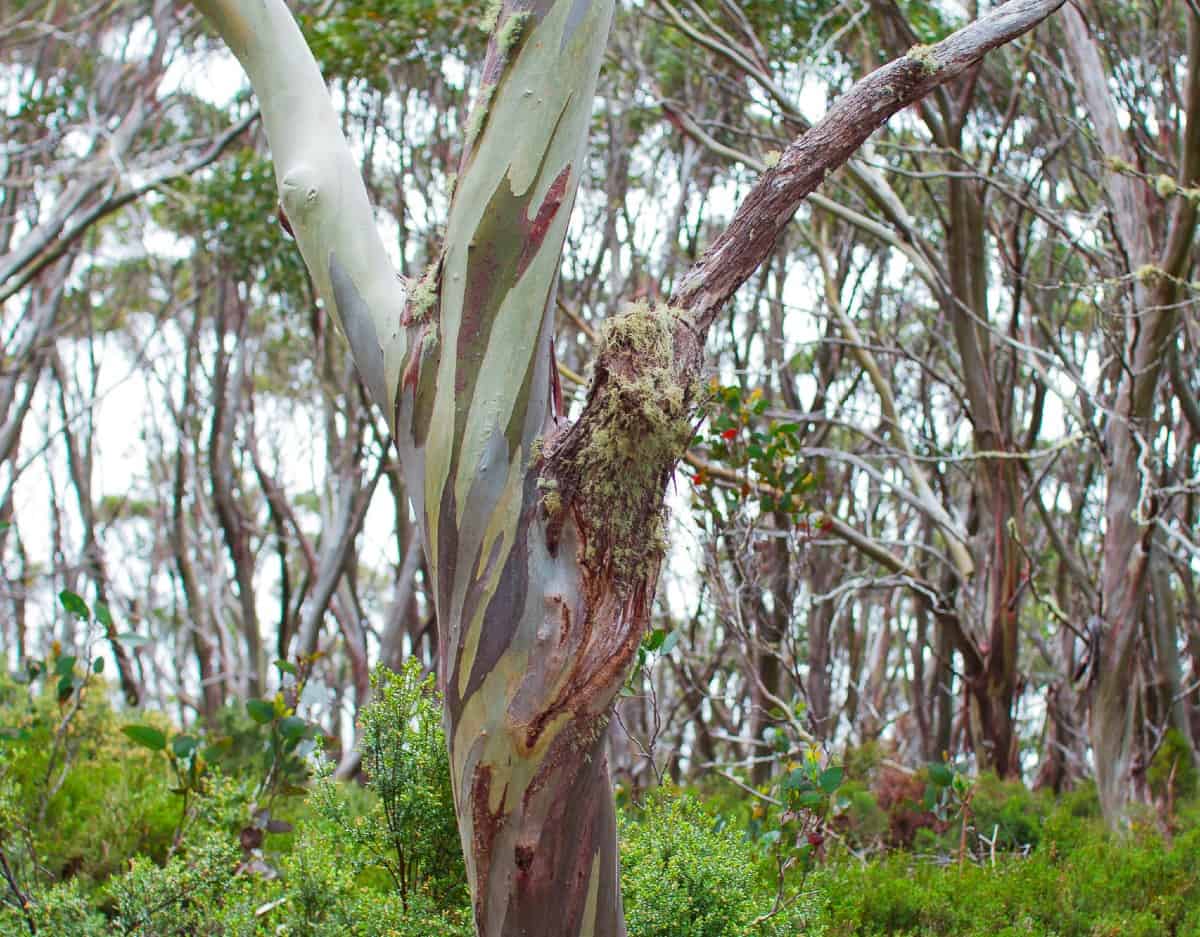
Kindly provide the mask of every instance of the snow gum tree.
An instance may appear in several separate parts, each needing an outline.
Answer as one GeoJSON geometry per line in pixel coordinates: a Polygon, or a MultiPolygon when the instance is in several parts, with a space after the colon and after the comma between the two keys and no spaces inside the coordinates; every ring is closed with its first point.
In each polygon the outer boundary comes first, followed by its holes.
{"type": "Polygon", "coordinates": [[[663,496],[675,463],[686,447],[701,398],[704,337],[725,303],[766,257],[801,202],[883,122],[936,87],[968,73],[988,51],[1032,29],[1064,0],[1012,0],[934,46],[921,46],[866,77],[765,171],[734,217],[664,305],[632,304],[605,325],[584,411],[571,423],[563,412],[550,340],[560,257],[583,160],[594,91],[614,9],[613,0],[504,0],[494,8],[491,40],[465,138],[441,256],[422,276],[406,282],[393,269],[379,238],[366,191],[313,57],[282,0],[195,0],[249,74],[260,104],[277,176],[281,205],[322,300],[340,321],[368,391],[387,414],[412,494],[434,583],[451,773],[478,934],[482,937],[610,937],[625,934],[618,883],[615,819],[604,749],[610,708],[632,665],[649,614],[664,546],[663,496]]]}

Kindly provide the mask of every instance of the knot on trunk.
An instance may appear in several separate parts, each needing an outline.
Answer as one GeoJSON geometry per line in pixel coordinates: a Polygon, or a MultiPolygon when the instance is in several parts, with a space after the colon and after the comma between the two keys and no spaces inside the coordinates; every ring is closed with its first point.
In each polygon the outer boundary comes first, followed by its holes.
{"type": "Polygon", "coordinates": [[[694,434],[693,413],[701,391],[691,348],[681,349],[679,335],[688,330],[681,311],[641,302],[627,306],[604,324],[586,405],[580,419],[545,443],[541,487],[552,549],[564,522],[572,518],[580,534],[580,560],[589,575],[614,586],[621,595],[641,591],[646,583],[654,583],[666,543],[664,491],[675,465],[694,434]]]}

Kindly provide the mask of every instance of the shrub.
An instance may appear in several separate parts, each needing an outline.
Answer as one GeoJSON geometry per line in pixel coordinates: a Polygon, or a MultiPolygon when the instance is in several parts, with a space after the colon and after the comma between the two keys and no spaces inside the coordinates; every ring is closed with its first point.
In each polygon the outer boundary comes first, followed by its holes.
{"type": "Polygon", "coordinates": [[[621,824],[621,868],[627,927],[631,937],[741,937],[756,916],[755,889],[756,883],[755,858],[748,844],[738,835],[724,829],[690,796],[675,797],[663,791],[649,796],[643,808],[621,824]]]}
{"type": "Polygon", "coordinates": [[[818,910],[802,923],[805,933],[820,935],[921,935],[925,937],[981,937],[1004,934],[1038,937],[1097,937],[1102,934],[1179,935],[1195,931],[1200,905],[1200,829],[1180,836],[1171,845],[1152,833],[1122,840],[1110,837],[1098,823],[1073,818],[1060,809],[1048,820],[1041,846],[1027,858],[1012,854],[999,857],[994,865],[942,866],[898,854],[865,865],[843,863],[817,870],[812,881],[819,894],[818,910]]]}
{"type": "Polygon", "coordinates": [[[166,774],[158,760],[120,733],[118,717],[108,702],[103,681],[93,675],[76,711],[59,705],[55,681],[38,679],[30,686],[17,685],[7,675],[0,675],[0,766],[0,776],[8,781],[10,813],[28,833],[28,845],[37,856],[38,865],[60,879],[79,879],[86,890],[126,866],[130,858],[141,853],[161,862],[167,854],[179,816],[179,799],[170,792],[166,774]]]}
{"type": "Polygon", "coordinates": [[[972,803],[973,823],[976,832],[990,841],[995,836],[996,850],[1012,850],[1037,846],[1040,839],[1043,823],[1049,811],[1050,803],[1046,797],[1029,791],[1020,781],[1003,781],[989,773],[980,776],[976,782],[972,803]]]}
{"type": "Polygon", "coordinates": [[[371,676],[375,697],[360,713],[360,746],[367,785],[375,797],[365,814],[357,813],[341,788],[326,775],[319,782],[312,797],[315,808],[338,838],[355,848],[358,863],[379,867],[390,877],[403,901],[423,888],[441,905],[459,904],[466,898],[465,873],[457,828],[446,746],[441,726],[441,708],[431,677],[422,678],[419,663],[409,660],[396,675],[381,667],[371,676]]]}

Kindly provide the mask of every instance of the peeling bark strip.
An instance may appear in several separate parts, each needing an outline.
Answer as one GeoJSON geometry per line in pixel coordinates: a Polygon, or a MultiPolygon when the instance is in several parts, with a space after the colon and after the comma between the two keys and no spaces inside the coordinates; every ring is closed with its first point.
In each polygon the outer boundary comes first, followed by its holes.
{"type": "Polygon", "coordinates": [[[286,211],[321,296],[340,315],[365,382],[390,415],[433,575],[449,750],[459,824],[479,937],[625,937],[618,883],[615,816],[604,743],[609,713],[633,661],[651,607],[664,543],[661,520],[665,486],[691,435],[705,333],[722,306],[768,254],[802,200],[888,117],[1047,17],[1064,0],[1013,0],[935,47],[916,50],[862,81],[768,171],[668,306],[631,305],[606,326],[585,410],[573,427],[555,425],[551,347],[554,295],[562,247],[582,165],[597,77],[613,14],[613,0],[506,0],[498,5],[480,92],[471,115],[442,255],[404,300],[375,233],[361,182],[333,115],[318,70],[281,0],[196,0],[246,67],[260,97],[286,211]]]}

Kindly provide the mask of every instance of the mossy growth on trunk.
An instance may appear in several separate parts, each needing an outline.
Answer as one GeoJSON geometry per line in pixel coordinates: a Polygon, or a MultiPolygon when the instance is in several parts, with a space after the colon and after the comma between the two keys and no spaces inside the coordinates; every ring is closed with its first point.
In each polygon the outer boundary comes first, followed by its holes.
{"type": "MultiPolygon", "coordinates": [[[[654,577],[666,545],[663,493],[674,467],[692,437],[694,408],[702,387],[676,363],[675,336],[681,324],[680,312],[669,307],[641,302],[627,306],[603,325],[587,403],[579,421],[545,443],[543,478],[557,482],[558,504],[569,509],[581,535],[583,565],[593,573],[610,577],[620,590],[654,577]]],[[[566,517],[548,512],[552,538],[566,517]]]]}

